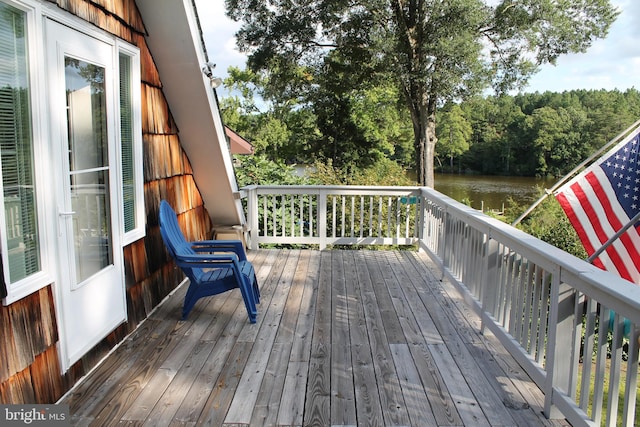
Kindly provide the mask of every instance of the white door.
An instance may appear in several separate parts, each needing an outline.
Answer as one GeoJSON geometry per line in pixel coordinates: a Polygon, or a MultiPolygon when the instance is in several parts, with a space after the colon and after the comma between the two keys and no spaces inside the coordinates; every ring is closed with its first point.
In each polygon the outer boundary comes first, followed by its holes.
{"type": "Polygon", "coordinates": [[[59,178],[56,192],[59,260],[58,289],[62,355],[65,368],[70,366],[118,325],[126,320],[126,307],[117,211],[113,211],[117,202],[115,182],[115,129],[113,101],[114,70],[113,46],[52,21],[47,21],[47,56],[51,73],[50,99],[52,106],[51,133],[55,164],[54,171],[59,178]]]}

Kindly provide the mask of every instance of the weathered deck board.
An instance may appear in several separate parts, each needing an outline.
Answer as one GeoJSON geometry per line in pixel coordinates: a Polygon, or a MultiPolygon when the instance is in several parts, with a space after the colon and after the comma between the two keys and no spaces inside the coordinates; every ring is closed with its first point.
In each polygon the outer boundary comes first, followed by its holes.
{"type": "Polygon", "coordinates": [[[262,293],[257,324],[248,323],[239,290],[198,301],[187,321],[179,320],[184,286],[168,299],[146,322],[60,402],[70,405],[73,425],[228,426],[283,425],[451,426],[568,425],[564,422],[544,420],[540,412],[543,396],[493,336],[479,334],[479,321],[450,283],[437,279],[431,262],[421,253],[398,251],[356,251],[264,250],[250,252],[262,293]]]}

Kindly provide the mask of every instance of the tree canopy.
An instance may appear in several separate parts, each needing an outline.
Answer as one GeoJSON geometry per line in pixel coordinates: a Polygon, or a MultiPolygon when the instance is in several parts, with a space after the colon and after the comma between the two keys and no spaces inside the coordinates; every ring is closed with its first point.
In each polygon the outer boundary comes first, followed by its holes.
{"type": "MultiPolygon", "coordinates": [[[[265,89],[267,95],[281,100],[296,99],[301,102],[312,93],[317,102],[324,93],[325,106],[318,113],[329,113],[319,121],[327,127],[322,133],[329,136],[328,128],[335,126],[359,126],[363,123],[342,122],[354,107],[354,91],[360,94],[385,82],[393,82],[411,119],[416,172],[420,184],[433,185],[433,161],[436,143],[436,110],[448,100],[460,100],[492,86],[500,92],[521,87],[542,63],[553,63],[561,54],[585,51],[595,39],[604,37],[618,13],[608,0],[349,0],[272,0],[268,2],[249,0],[226,0],[227,13],[231,18],[243,22],[237,35],[239,48],[250,54],[248,64],[253,71],[267,71],[270,86],[265,89]]],[[[361,154],[370,152],[367,139],[352,141],[361,154]]],[[[331,145],[331,141],[318,141],[323,144],[331,145]]]]}

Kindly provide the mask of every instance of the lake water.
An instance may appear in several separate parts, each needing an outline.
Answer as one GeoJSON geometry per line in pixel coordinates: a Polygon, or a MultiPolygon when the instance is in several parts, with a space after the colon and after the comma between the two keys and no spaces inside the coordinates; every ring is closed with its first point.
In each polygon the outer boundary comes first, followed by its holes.
{"type": "Polygon", "coordinates": [[[501,210],[503,206],[509,207],[509,197],[519,204],[527,207],[534,203],[541,195],[540,191],[546,188],[550,188],[558,181],[554,179],[543,179],[528,177],[476,176],[478,175],[435,174],[435,189],[440,192],[458,201],[469,200],[472,208],[479,209],[484,208],[485,211],[490,209],[501,210]]]}

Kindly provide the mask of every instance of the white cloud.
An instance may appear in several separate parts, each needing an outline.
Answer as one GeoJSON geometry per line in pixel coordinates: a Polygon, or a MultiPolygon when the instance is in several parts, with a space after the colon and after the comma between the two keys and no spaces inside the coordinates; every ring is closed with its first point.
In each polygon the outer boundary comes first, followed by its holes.
{"type": "Polygon", "coordinates": [[[608,35],[605,39],[597,40],[586,53],[567,55],[559,58],[556,66],[548,65],[543,66],[538,74],[532,78],[526,92],[532,92],[537,91],[542,92],[547,91],[561,92],[565,90],[582,89],[588,89],[625,90],[632,87],[640,88],[640,79],[635,71],[640,64],[640,29],[636,24],[640,18],[640,3],[636,0],[612,0],[612,4],[622,11],[617,20],[613,24],[608,35]]]}

